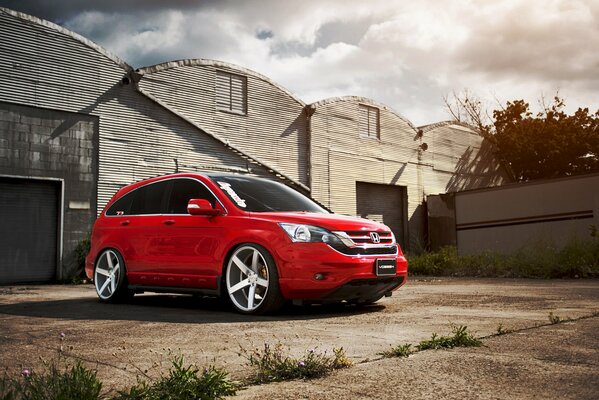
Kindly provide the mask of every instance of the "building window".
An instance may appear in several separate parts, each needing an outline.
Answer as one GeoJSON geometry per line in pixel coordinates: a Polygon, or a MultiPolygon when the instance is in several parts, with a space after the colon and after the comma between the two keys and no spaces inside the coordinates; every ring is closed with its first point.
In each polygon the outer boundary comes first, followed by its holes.
{"type": "Polygon", "coordinates": [[[380,134],[380,113],[378,108],[364,105],[359,105],[359,132],[361,137],[379,138],[380,134]]]}
{"type": "Polygon", "coordinates": [[[216,71],[216,108],[219,110],[231,112],[245,115],[247,112],[247,79],[245,76],[237,75],[221,71],[216,71]]]}

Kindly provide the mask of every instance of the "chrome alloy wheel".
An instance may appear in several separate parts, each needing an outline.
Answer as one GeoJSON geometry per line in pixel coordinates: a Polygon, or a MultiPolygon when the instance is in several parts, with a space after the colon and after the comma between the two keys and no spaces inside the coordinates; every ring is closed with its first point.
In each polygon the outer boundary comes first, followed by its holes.
{"type": "Polygon", "coordinates": [[[244,312],[250,313],[258,309],[265,299],[267,295],[269,287],[269,269],[264,256],[259,249],[252,246],[243,246],[235,250],[228,262],[226,273],[226,288],[230,299],[235,307],[244,312]]]}
{"type": "Polygon", "coordinates": [[[120,288],[119,285],[123,271],[123,266],[121,265],[120,258],[114,250],[108,249],[102,252],[97,261],[94,276],[94,282],[97,294],[103,300],[110,300],[115,296],[120,288]]]}

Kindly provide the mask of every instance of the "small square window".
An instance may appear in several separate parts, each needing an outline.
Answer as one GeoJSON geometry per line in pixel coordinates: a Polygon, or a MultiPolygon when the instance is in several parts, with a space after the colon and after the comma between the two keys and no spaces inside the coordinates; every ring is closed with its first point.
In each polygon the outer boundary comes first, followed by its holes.
{"type": "Polygon", "coordinates": [[[380,111],[378,108],[364,105],[359,105],[359,119],[358,123],[359,127],[359,133],[361,137],[380,138],[380,111]]]}
{"type": "Polygon", "coordinates": [[[241,114],[247,114],[247,78],[244,76],[233,74],[222,71],[216,71],[216,109],[241,114]]]}

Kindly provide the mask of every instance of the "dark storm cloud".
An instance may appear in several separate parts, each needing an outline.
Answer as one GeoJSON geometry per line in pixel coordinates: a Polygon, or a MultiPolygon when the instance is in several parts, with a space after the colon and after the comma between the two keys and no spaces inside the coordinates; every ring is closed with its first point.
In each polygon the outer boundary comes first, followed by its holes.
{"type": "Polygon", "coordinates": [[[202,1],[194,0],[104,0],[91,1],[71,0],[54,0],[50,1],[30,0],[1,0],[0,6],[23,12],[29,14],[58,23],[62,23],[84,12],[123,13],[132,13],[164,10],[165,9],[177,9],[182,10],[193,9],[201,7],[212,7],[220,2],[217,0],[206,0],[202,1]]]}
{"type": "Polygon", "coordinates": [[[217,0],[205,1],[171,0],[42,1],[26,0],[0,0],[0,5],[53,21],[90,39],[114,53],[136,68],[177,59],[206,58],[231,62],[264,74],[308,102],[334,96],[353,95],[370,97],[395,109],[418,125],[449,118],[443,107],[443,95],[466,88],[490,103],[523,98],[532,103],[543,93],[549,96],[558,89],[571,106],[599,107],[599,5],[598,0],[550,0],[454,1],[441,3],[437,0],[309,0],[295,1],[273,0],[217,0]]]}

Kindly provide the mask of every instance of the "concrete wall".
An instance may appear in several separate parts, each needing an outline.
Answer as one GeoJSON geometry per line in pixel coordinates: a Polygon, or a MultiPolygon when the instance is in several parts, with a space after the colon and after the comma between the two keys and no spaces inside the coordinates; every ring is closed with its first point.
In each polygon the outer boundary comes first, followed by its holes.
{"type": "Polygon", "coordinates": [[[599,226],[599,173],[551,180],[509,185],[498,188],[475,190],[456,193],[455,200],[457,239],[458,250],[462,254],[472,254],[487,250],[510,252],[526,246],[544,244],[560,246],[575,238],[588,239],[591,225],[599,226]]]}
{"type": "Polygon", "coordinates": [[[64,275],[68,275],[76,266],[74,250],[80,240],[88,238],[91,226],[96,216],[96,190],[98,162],[98,118],[93,116],[32,107],[0,102],[0,175],[24,177],[57,178],[63,181],[63,264],[64,275]]]}

